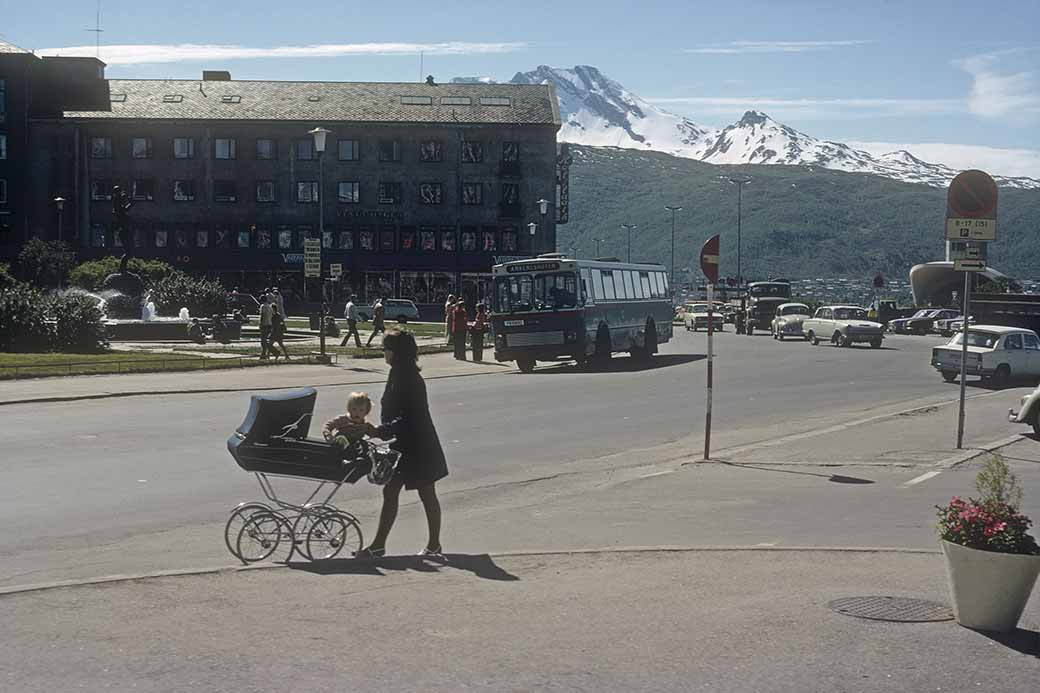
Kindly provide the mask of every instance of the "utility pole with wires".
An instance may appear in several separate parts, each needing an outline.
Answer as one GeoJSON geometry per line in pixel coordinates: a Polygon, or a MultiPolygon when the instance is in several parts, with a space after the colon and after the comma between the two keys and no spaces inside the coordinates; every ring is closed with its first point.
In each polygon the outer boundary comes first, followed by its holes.
{"type": "Polygon", "coordinates": [[[97,0],[96,7],[96,21],[95,28],[91,29],[85,29],[85,31],[95,33],[96,37],[96,57],[100,60],[100,45],[101,35],[104,31],[101,27],[100,21],[101,11],[101,0],[97,0]]]}

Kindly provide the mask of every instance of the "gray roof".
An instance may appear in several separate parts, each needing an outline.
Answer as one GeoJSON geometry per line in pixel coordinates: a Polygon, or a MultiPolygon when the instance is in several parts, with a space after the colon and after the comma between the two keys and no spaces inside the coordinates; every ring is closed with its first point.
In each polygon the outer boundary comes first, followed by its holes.
{"type": "Polygon", "coordinates": [[[304,121],[310,122],[337,121],[385,123],[470,123],[560,125],[558,106],[550,85],[385,83],[345,82],[154,80],[114,80],[108,80],[112,111],[66,112],[66,118],[117,119],[304,121]]]}

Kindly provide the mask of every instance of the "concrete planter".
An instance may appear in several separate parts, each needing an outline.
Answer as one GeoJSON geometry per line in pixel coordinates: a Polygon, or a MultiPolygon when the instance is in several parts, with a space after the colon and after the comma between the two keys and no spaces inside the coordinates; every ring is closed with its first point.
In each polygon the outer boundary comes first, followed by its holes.
{"type": "Polygon", "coordinates": [[[1040,556],[1010,554],[978,550],[941,540],[942,549],[946,559],[947,575],[957,622],[963,626],[978,630],[1007,632],[1015,629],[1029,598],[1040,571],[1040,556]]]}

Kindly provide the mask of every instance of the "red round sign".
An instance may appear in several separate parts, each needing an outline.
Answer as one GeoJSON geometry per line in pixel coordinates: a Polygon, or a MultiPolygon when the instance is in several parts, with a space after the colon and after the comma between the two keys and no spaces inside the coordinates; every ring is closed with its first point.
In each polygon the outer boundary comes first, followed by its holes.
{"type": "Polygon", "coordinates": [[[714,284],[718,282],[719,264],[719,257],[720,235],[715,235],[707,240],[703,245],[700,254],[700,267],[710,283],[714,284]]]}
{"type": "Polygon", "coordinates": [[[948,194],[948,207],[957,218],[994,218],[997,202],[997,187],[995,181],[985,172],[978,170],[969,170],[958,174],[950,184],[948,194]]]}

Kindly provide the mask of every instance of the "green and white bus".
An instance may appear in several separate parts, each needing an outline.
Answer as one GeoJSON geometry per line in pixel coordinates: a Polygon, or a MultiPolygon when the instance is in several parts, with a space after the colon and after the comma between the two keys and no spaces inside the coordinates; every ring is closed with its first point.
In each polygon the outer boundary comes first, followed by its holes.
{"type": "Polygon", "coordinates": [[[591,260],[570,259],[560,254],[545,254],[533,259],[509,262],[493,266],[493,302],[491,319],[496,361],[516,361],[520,371],[530,372],[539,360],[577,360],[581,365],[603,364],[616,352],[630,352],[634,357],[647,358],[657,352],[658,345],[671,340],[673,311],[666,270],[659,264],[625,263],[611,259],[591,260]]]}

